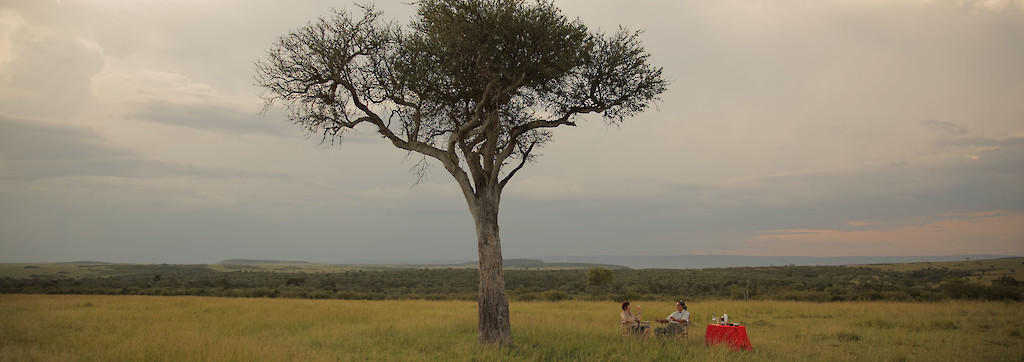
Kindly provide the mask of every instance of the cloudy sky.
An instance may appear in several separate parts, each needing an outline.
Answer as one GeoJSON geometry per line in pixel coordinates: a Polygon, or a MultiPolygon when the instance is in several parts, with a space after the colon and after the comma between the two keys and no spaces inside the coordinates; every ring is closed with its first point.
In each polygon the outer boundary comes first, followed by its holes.
{"type": "MultiPolygon", "coordinates": [[[[575,128],[559,129],[538,162],[527,166],[506,189],[500,219],[505,257],[705,254],[839,256],[986,254],[1024,255],[1024,0],[680,0],[558,0],[560,9],[595,29],[646,29],[643,38],[652,60],[673,82],[658,107],[612,128],[593,118],[575,128]]],[[[458,188],[437,164],[422,183],[410,172],[418,159],[383,143],[370,132],[349,134],[342,145],[324,144],[289,123],[278,108],[261,115],[260,90],[253,85],[254,64],[278,37],[346,3],[332,1],[208,0],[7,0],[0,4],[0,263],[87,260],[148,263],[211,263],[230,258],[286,259],[325,262],[376,260],[476,260],[476,241],[471,218],[458,188]]],[[[415,10],[403,1],[376,1],[387,17],[406,23],[415,10]]]]}

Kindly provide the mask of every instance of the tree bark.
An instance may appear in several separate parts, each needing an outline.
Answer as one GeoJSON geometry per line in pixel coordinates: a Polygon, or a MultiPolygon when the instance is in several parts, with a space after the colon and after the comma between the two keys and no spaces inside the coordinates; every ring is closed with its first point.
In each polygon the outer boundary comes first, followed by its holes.
{"type": "Polygon", "coordinates": [[[473,214],[478,238],[479,278],[478,313],[478,343],[486,345],[512,345],[511,329],[509,319],[509,307],[505,285],[498,222],[498,215],[500,195],[486,192],[478,192],[474,201],[470,203],[470,209],[473,214]]]}

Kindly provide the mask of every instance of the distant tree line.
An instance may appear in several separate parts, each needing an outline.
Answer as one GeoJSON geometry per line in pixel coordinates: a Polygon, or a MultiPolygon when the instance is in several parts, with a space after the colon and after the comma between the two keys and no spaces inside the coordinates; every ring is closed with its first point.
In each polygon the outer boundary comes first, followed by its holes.
{"type": "MultiPolygon", "coordinates": [[[[510,298],[517,301],[557,300],[710,299],[787,300],[825,302],[832,301],[936,301],[955,299],[1022,301],[1024,297],[1024,283],[1009,276],[1003,276],[990,283],[981,283],[974,271],[929,268],[905,272],[885,271],[864,267],[836,266],[775,266],[686,270],[672,269],[608,269],[604,268],[548,270],[506,270],[506,280],[510,298]]],[[[372,300],[395,299],[476,300],[478,283],[477,270],[468,268],[388,268],[318,273],[262,271],[243,268],[227,272],[214,270],[202,265],[104,265],[104,275],[83,277],[35,275],[27,278],[0,278],[0,294],[78,294],[245,297],[264,298],[353,299],[372,300]]]]}

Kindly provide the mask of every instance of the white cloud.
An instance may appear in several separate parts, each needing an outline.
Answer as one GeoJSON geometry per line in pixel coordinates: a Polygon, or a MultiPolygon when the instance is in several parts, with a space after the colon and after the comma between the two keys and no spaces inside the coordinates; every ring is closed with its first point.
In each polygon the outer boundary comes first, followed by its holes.
{"type": "Polygon", "coordinates": [[[13,58],[12,51],[13,46],[11,38],[16,30],[25,23],[25,21],[18,12],[5,8],[0,8],[0,68],[5,63],[9,61],[13,58]]]}
{"type": "Polygon", "coordinates": [[[105,73],[97,78],[94,87],[98,100],[113,109],[119,108],[125,118],[161,123],[183,127],[207,130],[231,134],[246,133],[263,133],[280,136],[293,134],[287,126],[281,122],[270,122],[259,115],[263,105],[256,97],[242,98],[230,97],[219,92],[209,85],[197,83],[180,74],[151,71],[141,71],[133,73],[105,73]]]}
{"type": "Polygon", "coordinates": [[[93,76],[102,70],[105,64],[102,52],[92,43],[75,36],[56,33],[28,25],[19,27],[11,36],[10,60],[0,66],[0,104],[7,113],[36,116],[69,116],[91,100],[91,81],[93,76]]]}

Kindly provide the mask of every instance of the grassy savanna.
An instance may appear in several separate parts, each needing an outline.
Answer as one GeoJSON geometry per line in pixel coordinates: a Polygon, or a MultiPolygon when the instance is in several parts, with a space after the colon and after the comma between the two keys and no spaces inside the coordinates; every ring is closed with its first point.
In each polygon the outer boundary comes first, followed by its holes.
{"type": "MultiPolygon", "coordinates": [[[[463,301],[366,301],[181,297],[0,295],[0,360],[22,361],[41,360],[153,360],[157,361],[204,360],[678,360],[854,360],[874,361],[993,360],[1021,361],[1024,357],[1024,311],[1019,303],[987,302],[897,303],[868,302],[820,303],[760,301],[690,301],[694,326],[687,341],[640,340],[622,335],[617,320],[618,302],[545,302],[511,303],[514,347],[480,347],[476,342],[476,303],[463,301]],[[707,347],[703,342],[705,319],[727,310],[732,320],[745,324],[755,350],[738,352],[721,346],[707,347]]],[[[674,308],[672,302],[641,302],[647,319],[662,318],[674,308]]]]}
{"type": "Polygon", "coordinates": [[[954,270],[960,270],[969,271],[976,275],[971,281],[977,281],[990,282],[995,279],[1005,276],[1011,277],[1018,280],[1024,280],[1024,258],[1005,258],[1001,259],[979,260],[968,260],[952,262],[925,262],[882,264],[873,264],[864,266],[876,269],[900,272],[905,272],[930,268],[946,268],[954,270]]]}
{"type": "Polygon", "coordinates": [[[107,264],[94,264],[60,263],[25,264],[17,263],[0,263],[0,276],[5,277],[19,278],[38,277],[55,277],[76,278],[101,275],[108,269],[107,264]]]}
{"type": "MultiPolygon", "coordinates": [[[[216,264],[161,265],[170,269],[187,267],[206,269],[219,272],[267,272],[290,273],[332,273],[365,270],[408,269],[471,269],[477,267],[477,263],[445,264],[320,264],[308,262],[227,260],[216,264]]],[[[0,277],[23,278],[51,278],[56,277],[75,278],[120,275],[129,267],[150,268],[157,267],[153,264],[121,264],[83,261],[82,262],[46,263],[0,263],[0,277]]],[[[521,270],[552,270],[581,269],[596,266],[601,264],[561,263],[546,263],[538,260],[524,259],[510,259],[505,262],[506,269],[521,270]]],[[[617,269],[623,267],[609,266],[617,269]]]]}
{"type": "MultiPolygon", "coordinates": [[[[70,263],[0,263],[0,276],[5,277],[23,278],[28,277],[57,277],[75,278],[114,275],[123,270],[117,268],[123,268],[134,264],[91,263],[74,262],[70,263]]],[[[356,265],[344,264],[279,263],[275,264],[222,264],[188,265],[188,267],[198,267],[220,272],[249,271],[303,273],[327,273],[360,270],[368,270],[388,268],[395,268],[395,265],[378,265],[366,264],[356,265]]],[[[182,267],[186,265],[170,265],[169,268],[182,267]]],[[[411,267],[431,267],[426,265],[416,265],[411,267]]],[[[153,265],[138,265],[144,267],[153,267],[153,265]]]]}

